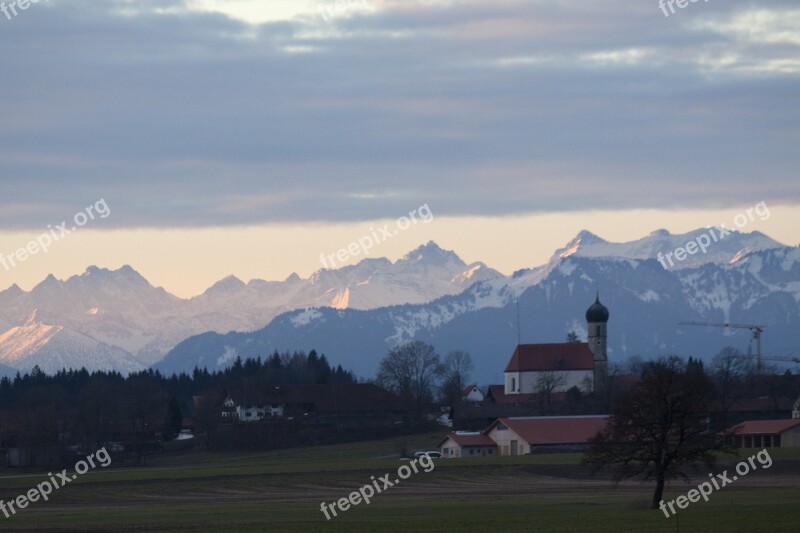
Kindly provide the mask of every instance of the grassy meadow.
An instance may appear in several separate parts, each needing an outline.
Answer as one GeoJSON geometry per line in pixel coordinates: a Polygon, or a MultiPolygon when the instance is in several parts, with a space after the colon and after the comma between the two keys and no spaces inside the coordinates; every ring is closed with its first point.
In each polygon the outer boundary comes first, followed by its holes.
{"type": "MultiPolygon", "coordinates": [[[[591,476],[580,464],[581,454],[561,454],[452,460],[438,459],[432,472],[421,471],[391,488],[327,521],[319,503],[335,501],[388,472],[395,480],[400,450],[434,450],[441,433],[360,443],[313,447],[258,453],[216,454],[192,451],[153,459],[150,466],[96,469],[52,493],[48,502],[36,501],[7,519],[0,513],[2,531],[348,531],[493,531],[509,528],[525,531],[796,531],[800,518],[800,450],[771,450],[774,463],[770,469],[757,471],[712,494],[708,503],[701,500],[667,519],[661,511],[647,509],[653,485],[629,481],[614,487],[606,475],[591,476]]],[[[0,469],[0,497],[7,502],[45,480],[47,473],[0,469]]],[[[690,483],[671,482],[664,499],[673,499],[704,481],[703,473],[690,483]]],[[[725,463],[738,460],[723,457],[725,463]]]]}

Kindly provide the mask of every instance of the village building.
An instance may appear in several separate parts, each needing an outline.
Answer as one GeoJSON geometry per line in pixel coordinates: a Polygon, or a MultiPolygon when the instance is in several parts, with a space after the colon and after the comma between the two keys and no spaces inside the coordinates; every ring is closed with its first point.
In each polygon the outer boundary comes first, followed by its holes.
{"type": "Polygon", "coordinates": [[[735,448],[768,448],[791,447],[800,447],[800,419],[788,419],[784,420],[758,420],[746,421],[728,430],[735,433],[729,437],[731,445],[735,448]]]}
{"type": "Polygon", "coordinates": [[[498,456],[498,446],[490,437],[480,432],[455,432],[446,436],[437,446],[443,457],[450,458],[498,456]]]}
{"type": "Polygon", "coordinates": [[[481,391],[476,384],[472,384],[464,388],[462,392],[462,400],[468,402],[480,402],[484,400],[484,395],[481,391]]]}
{"type": "Polygon", "coordinates": [[[585,449],[588,445],[588,441],[605,427],[609,419],[609,415],[589,415],[585,416],[539,417],[516,417],[498,418],[483,431],[471,433],[463,432],[454,432],[447,435],[438,445],[443,457],[451,458],[494,455],[513,456],[534,453],[538,451],[569,451],[585,449]]]}
{"type": "Polygon", "coordinates": [[[344,426],[351,427],[373,427],[390,426],[403,420],[406,408],[398,396],[373,384],[304,384],[275,387],[269,389],[247,390],[246,400],[243,391],[241,403],[237,403],[231,395],[225,399],[221,413],[224,422],[258,422],[272,420],[288,420],[301,421],[308,424],[344,426]]]}
{"type": "Polygon", "coordinates": [[[523,417],[501,418],[492,423],[484,432],[498,445],[501,455],[521,455],[534,452],[538,449],[548,449],[573,450],[584,449],[587,445],[588,441],[604,428],[609,418],[607,415],[587,415],[585,416],[546,417],[523,417]]]}
{"type": "Polygon", "coordinates": [[[549,394],[564,392],[574,387],[586,392],[604,390],[607,382],[607,324],[609,317],[609,311],[600,301],[598,295],[594,304],[590,306],[586,312],[588,335],[587,343],[576,342],[541,344],[518,344],[504,372],[504,395],[526,395],[544,392],[549,394]]]}

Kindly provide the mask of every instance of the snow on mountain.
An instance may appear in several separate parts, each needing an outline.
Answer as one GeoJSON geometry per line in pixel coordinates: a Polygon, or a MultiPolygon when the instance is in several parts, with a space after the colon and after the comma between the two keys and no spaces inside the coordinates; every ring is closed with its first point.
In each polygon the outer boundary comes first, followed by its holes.
{"type": "Polygon", "coordinates": [[[145,369],[144,365],[122,349],[108,345],[88,336],[61,326],[55,326],[42,323],[34,311],[23,325],[11,328],[0,336],[0,362],[19,370],[28,371],[36,365],[47,372],[54,373],[64,368],[77,368],[84,367],[102,370],[114,370],[128,372],[145,369]]]}
{"type": "Polygon", "coordinates": [[[408,303],[424,303],[445,295],[458,293],[474,283],[502,275],[480,263],[466,264],[454,253],[429,242],[394,263],[386,259],[366,259],[357,264],[336,270],[320,270],[306,280],[294,273],[283,282],[255,280],[246,283],[232,275],[222,279],[197,297],[185,301],[153,286],[128,265],[115,271],[91,266],[84,273],[62,281],[51,275],[27,293],[15,285],[0,294],[0,359],[18,368],[29,367],[41,352],[52,354],[56,341],[76,347],[76,351],[85,355],[87,368],[107,368],[105,364],[98,366],[102,354],[120,365],[116,370],[125,371],[157,362],[182,339],[207,331],[256,330],[283,312],[314,306],[365,309],[408,303]],[[96,343],[97,357],[92,356],[92,343],[96,343]],[[35,310],[36,321],[30,322],[30,315],[35,310]],[[73,336],[84,335],[86,340],[73,336]]]}
{"type": "Polygon", "coordinates": [[[796,346],[796,332],[800,325],[800,249],[785,247],[745,253],[734,262],[708,263],[695,267],[668,272],[656,260],[621,257],[587,257],[577,253],[555,257],[546,265],[474,284],[459,295],[447,296],[425,304],[396,306],[365,311],[324,308],[290,312],[276,318],[266,328],[250,333],[210,334],[185,340],[156,367],[167,372],[191,369],[201,356],[206,361],[221,357],[225,348],[242,357],[266,356],[276,350],[315,349],[365,377],[373,377],[380,359],[395,344],[415,339],[431,342],[442,355],[457,348],[469,351],[475,360],[475,379],[482,382],[498,382],[519,334],[523,342],[561,342],[570,330],[586,335],[585,310],[594,300],[596,290],[613,315],[609,324],[609,351],[612,361],[631,355],[651,357],[675,353],[709,358],[729,344],[746,351],[749,339],[747,331],[679,326],[681,320],[720,322],[768,323],[764,347],[796,346]],[[517,331],[517,308],[522,329],[517,331]]]}
{"type": "Polygon", "coordinates": [[[50,326],[36,321],[36,312],[35,310],[23,325],[11,328],[0,336],[0,346],[4,355],[4,362],[13,363],[21,359],[27,354],[35,352],[44,346],[57,334],[64,329],[59,326],[50,326]]]}
{"type": "MultiPolygon", "coordinates": [[[[7,342],[0,345],[0,360],[15,361],[15,366],[22,368],[40,352],[57,339],[66,345],[79,347],[78,351],[88,355],[87,368],[94,368],[91,358],[102,364],[102,356],[93,357],[91,346],[96,346],[98,354],[103,353],[121,365],[115,368],[120,371],[144,367],[156,360],[182,338],[198,331],[183,323],[179,315],[184,301],[150,284],[130,266],[125,266],[116,271],[90,266],[84,274],[61,281],[51,275],[28,292],[14,290],[0,291],[0,312],[8,326],[2,333],[7,342]],[[26,338],[23,333],[32,339],[41,338],[38,350],[29,350],[18,344],[26,338]],[[59,328],[54,337],[45,337],[41,325],[59,328]],[[27,317],[36,309],[36,322],[41,330],[34,330],[27,317]],[[134,353],[135,363],[127,360],[134,353]],[[81,340],[73,335],[85,336],[81,340]],[[13,330],[20,326],[27,329],[13,330]]],[[[103,363],[99,368],[107,368],[108,364],[103,363]]]]}
{"type": "Polygon", "coordinates": [[[276,316],[286,311],[308,307],[331,307],[339,309],[370,309],[392,305],[424,303],[449,294],[456,294],[475,283],[502,275],[482,263],[465,264],[454,252],[444,250],[434,243],[430,242],[409,253],[394,263],[384,258],[363,260],[357,264],[334,270],[321,269],[305,280],[294,274],[282,283],[253,280],[245,285],[238,280],[229,278],[218,283],[204,293],[190,301],[191,315],[203,317],[217,326],[209,329],[221,331],[256,329],[262,327],[276,316]]]}
{"type": "Polygon", "coordinates": [[[673,235],[663,229],[655,231],[640,239],[624,243],[611,243],[587,231],[582,231],[564,247],[555,252],[553,258],[574,256],[589,257],[615,257],[633,259],[663,259],[668,269],[679,269],[694,268],[706,263],[726,263],[734,261],[750,252],[784,247],[783,245],[759,232],[746,233],[730,230],[730,235],[723,235],[717,230],[712,228],[695,230],[685,234],[673,235]],[[685,247],[688,242],[695,241],[702,235],[707,235],[706,239],[711,242],[704,254],[700,251],[680,261],[673,259],[671,264],[665,256],[680,247],[685,247]]]}
{"type": "Polygon", "coordinates": [[[704,230],[673,236],[661,230],[631,243],[610,243],[588,232],[581,232],[546,264],[504,276],[480,263],[466,264],[455,254],[428,242],[394,262],[384,259],[369,259],[335,270],[321,269],[305,280],[294,274],[283,281],[241,280],[229,275],[198,296],[185,301],[153,286],[129,266],[113,271],[95,267],[61,282],[51,275],[27,293],[15,285],[0,293],[0,364],[26,370],[37,364],[49,371],[66,366],[114,369],[127,372],[155,363],[164,371],[191,370],[194,366],[225,367],[237,356],[265,356],[275,350],[316,349],[367,376],[372,376],[379,357],[393,345],[415,338],[432,342],[444,353],[450,349],[468,349],[476,358],[476,377],[482,379],[502,366],[517,337],[517,304],[522,318],[522,337],[530,342],[559,342],[570,329],[586,332],[582,314],[598,288],[605,303],[611,308],[617,335],[608,342],[613,356],[636,353],[644,356],[700,349],[711,355],[723,333],[677,328],[679,320],[738,321],[770,324],[765,341],[788,346],[800,323],[800,249],[781,246],[759,233],[729,235],[692,266],[666,270],[653,257],[702,234],[704,230]]]}

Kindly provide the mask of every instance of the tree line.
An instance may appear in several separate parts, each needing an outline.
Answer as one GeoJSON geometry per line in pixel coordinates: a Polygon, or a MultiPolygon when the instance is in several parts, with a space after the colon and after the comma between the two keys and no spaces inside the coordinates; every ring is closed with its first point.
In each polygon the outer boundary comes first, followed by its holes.
{"type": "Polygon", "coordinates": [[[55,449],[63,457],[72,449],[95,449],[109,442],[125,443],[125,449],[137,451],[138,457],[161,442],[174,439],[180,431],[184,416],[191,412],[193,395],[207,395],[212,401],[205,418],[199,416],[197,421],[214,423],[210,418],[219,416],[219,407],[226,390],[236,390],[244,386],[269,388],[280,385],[301,384],[350,383],[357,381],[352,372],[343,369],[341,365],[331,366],[326,357],[313,350],[307,354],[301,352],[274,354],[265,359],[258,358],[243,360],[237,357],[229,368],[212,372],[195,368],[191,374],[183,373],[166,376],[152,369],[124,375],[112,371],[62,370],[50,376],[35,366],[30,373],[0,380],[0,447],[22,447],[32,449],[55,449]]]}

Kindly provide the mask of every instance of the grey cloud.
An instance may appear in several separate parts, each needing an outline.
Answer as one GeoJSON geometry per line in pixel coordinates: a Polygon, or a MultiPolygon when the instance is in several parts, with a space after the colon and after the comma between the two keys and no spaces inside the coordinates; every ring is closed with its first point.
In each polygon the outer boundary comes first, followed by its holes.
{"type": "Polygon", "coordinates": [[[102,196],[115,208],[107,223],[120,226],[197,226],[293,220],[347,220],[395,216],[424,201],[436,206],[437,215],[501,215],[553,210],[685,206],[706,207],[761,200],[798,201],[798,72],[798,40],[776,38],[772,42],[750,41],[730,31],[731,22],[755,8],[797,17],[793,2],[700,2],[664,19],[654,1],[464,2],[418,9],[404,8],[334,20],[328,27],[314,16],[254,27],[218,14],[180,13],[183,2],[52,1],[48,6],[36,5],[12,21],[0,20],[0,95],[0,228],[42,227],[57,213],[69,214],[102,196]],[[783,71],[765,70],[769,62],[787,65],[783,71]]]}

